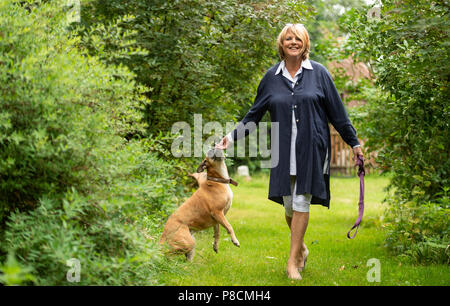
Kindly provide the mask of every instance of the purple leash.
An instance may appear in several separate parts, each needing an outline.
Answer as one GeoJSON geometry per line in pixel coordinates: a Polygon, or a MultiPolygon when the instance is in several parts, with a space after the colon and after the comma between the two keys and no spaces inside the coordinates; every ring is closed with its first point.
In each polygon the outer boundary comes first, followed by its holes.
{"type": "Polygon", "coordinates": [[[358,175],[360,178],[360,189],[359,210],[359,215],[355,223],[349,231],[348,230],[347,236],[349,239],[353,239],[356,235],[363,216],[364,208],[364,174],[365,176],[364,162],[363,158],[359,155],[357,155],[357,164],[359,168],[358,171],[358,175]],[[351,231],[356,228],[356,230],[352,237],[350,235],[351,231]]]}

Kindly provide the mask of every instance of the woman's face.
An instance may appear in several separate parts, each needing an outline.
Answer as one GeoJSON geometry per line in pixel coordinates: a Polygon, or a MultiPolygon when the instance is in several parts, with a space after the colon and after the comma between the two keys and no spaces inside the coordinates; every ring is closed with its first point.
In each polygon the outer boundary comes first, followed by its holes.
{"type": "Polygon", "coordinates": [[[301,55],[301,50],[303,46],[303,44],[300,38],[296,36],[295,35],[291,30],[288,30],[284,39],[282,47],[283,47],[283,51],[286,58],[291,57],[300,57],[301,55]]]}

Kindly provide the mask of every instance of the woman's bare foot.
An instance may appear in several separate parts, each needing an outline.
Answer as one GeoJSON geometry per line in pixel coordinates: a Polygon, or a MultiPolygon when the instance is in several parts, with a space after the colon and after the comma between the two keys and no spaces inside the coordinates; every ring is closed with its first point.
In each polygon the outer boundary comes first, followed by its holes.
{"type": "Polygon", "coordinates": [[[298,280],[302,280],[302,278],[300,274],[296,264],[290,264],[288,261],[288,264],[286,272],[289,279],[298,280]]]}
{"type": "Polygon", "coordinates": [[[306,264],[307,258],[309,254],[309,250],[308,250],[305,245],[303,249],[302,247],[301,254],[303,254],[299,257],[298,264],[298,271],[301,272],[304,270],[306,264]]]}

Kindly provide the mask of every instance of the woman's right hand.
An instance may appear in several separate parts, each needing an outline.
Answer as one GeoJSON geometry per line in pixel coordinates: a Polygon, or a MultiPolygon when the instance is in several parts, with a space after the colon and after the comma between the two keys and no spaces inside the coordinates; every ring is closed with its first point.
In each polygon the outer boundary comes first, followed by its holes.
{"type": "Polygon", "coordinates": [[[227,149],[230,144],[230,142],[226,136],[218,143],[217,143],[215,147],[219,149],[222,149],[223,150],[227,149]]]}

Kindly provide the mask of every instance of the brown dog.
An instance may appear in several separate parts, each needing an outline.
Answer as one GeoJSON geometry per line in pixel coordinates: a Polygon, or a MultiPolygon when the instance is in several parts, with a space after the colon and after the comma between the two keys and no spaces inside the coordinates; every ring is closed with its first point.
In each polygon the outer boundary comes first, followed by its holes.
{"type": "Polygon", "coordinates": [[[193,260],[195,249],[195,241],[192,232],[202,230],[214,226],[214,241],[213,248],[216,253],[218,252],[219,230],[219,225],[222,225],[230,235],[234,245],[241,247],[236,237],[232,227],[227,220],[225,215],[232,205],[232,200],[233,194],[228,184],[230,183],[237,186],[237,183],[229,177],[222,150],[218,149],[211,149],[205,158],[197,169],[197,173],[191,174],[197,181],[199,185],[199,189],[178,208],[169,218],[165,225],[163,233],[160,242],[161,246],[167,243],[170,253],[185,254],[188,261],[193,260]],[[203,173],[205,168],[208,173],[203,173]]]}

